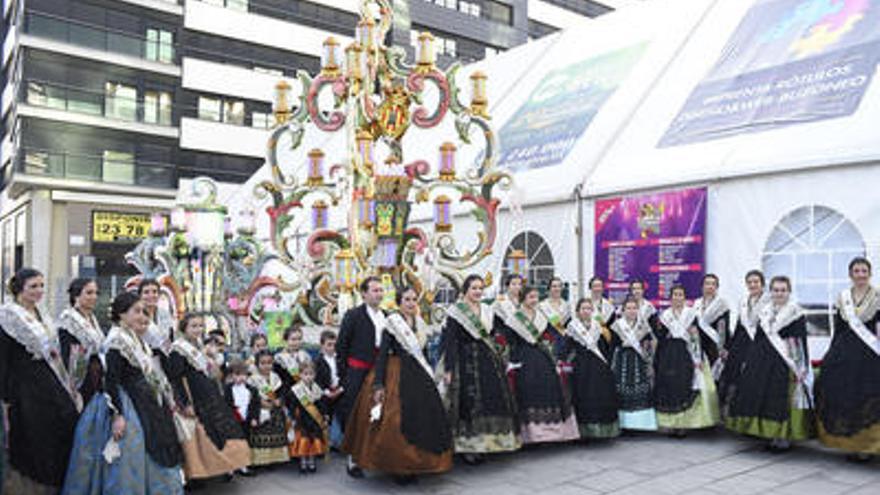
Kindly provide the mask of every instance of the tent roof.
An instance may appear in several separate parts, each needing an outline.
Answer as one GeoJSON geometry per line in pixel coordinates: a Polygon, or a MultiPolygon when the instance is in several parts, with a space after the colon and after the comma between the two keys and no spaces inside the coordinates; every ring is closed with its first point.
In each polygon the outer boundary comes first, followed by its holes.
{"type": "MultiPolygon", "coordinates": [[[[774,50],[772,43],[761,45],[756,42],[783,36],[785,28],[796,26],[806,38],[820,24],[800,23],[799,0],[657,0],[610,14],[463,68],[456,77],[465,103],[469,100],[470,75],[477,70],[487,73],[490,108],[500,145],[499,166],[513,166],[520,202],[528,204],[565,200],[581,184],[583,195],[596,196],[798,168],[878,160],[880,148],[874,129],[880,120],[880,86],[868,83],[877,63],[880,39],[880,5],[853,4],[867,12],[833,12],[834,21],[855,30],[864,53],[860,59],[857,45],[849,62],[870,65],[864,96],[853,113],[833,118],[798,115],[794,122],[752,115],[765,126],[760,132],[729,131],[727,135],[692,129],[685,139],[669,141],[670,126],[699,100],[692,92],[714,84],[742,91],[753,71],[785,69],[793,77],[816,72],[809,56],[797,59],[791,51],[795,44],[774,50]],[[849,17],[862,14],[861,25],[849,17]],[[792,62],[807,63],[806,68],[791,66],[792,62]]],[[[423,159],[435,164],[439,142],[457,140],[451,116],[431,130],[412,128],[402,140],[406,161],[423,159]]],[[[282,152],[282,164],[303,173],[307,150],[320,146],[327,154],[326,163],[338,163],[348,151],[344,132],[327,135],[310,126],[299,150],[282,152]]],[[[483,151],[481,136],[473,131],[474,144],[459,147],[456,159],[459,168],[475,164],[483,151]]],[[[253,186],[270,175],[265,165],[230,202],[258,204],[252,195],[253,186]]],[[[819,38],[833,57],[838,33],[825,30],[819,38]]],[[[835,112],[835,107],[820,108],[820,112],[835,112]]]]}
{"type": "MultiPolygon", "coordinates": [[[[821,108],[812,107],[787,117],[778,111],[740,115],[746,124],[725,134],[713,132],[713,122],[697,118],[678,135],[669,129],[683,110],[691,111],[717,109],[720,97],[726,103],[754,101],[755,95],[773,96],[797,109],[800,97],[818,89],[817,74],[831,75],[833,71],[856,78],[859,63],[866,64],[867,79],[856,81],[867,84],[876,69],[879,34],[880,5],[867,5],[867,12],[818,13],[818,20],[804,22],[795,15],[801,2],[793,0],[744,2],[740,0],[721,0],[713,7],[625,125],[585,182],[586,195],[597,196],[725,178],[850,163],[876,161],[880,156],[880,142],[875,131],[880,120],[880,86],[870,83],[852,115],[845,115],[845,99],[832,96],[824,100],[821,108]],[[824,46],[810,53],[804,53],[804,44],[832,20],[852,31],[848,38],[820,40],[824,46]],[[686,105],[691,94],[702,87],[706,90],[686,105]],[[854,15],[862,15],[861,24],[851,24],[854,15]],[[852,47],[852,37],[864,45],[852,47]],[[760,89],[759,81],[772,85],[760,89]]],[[[843,78],[824,80],[833,86],[843,78]]],[[[798,15],[811,13],[802,9],[798,15]]]]}

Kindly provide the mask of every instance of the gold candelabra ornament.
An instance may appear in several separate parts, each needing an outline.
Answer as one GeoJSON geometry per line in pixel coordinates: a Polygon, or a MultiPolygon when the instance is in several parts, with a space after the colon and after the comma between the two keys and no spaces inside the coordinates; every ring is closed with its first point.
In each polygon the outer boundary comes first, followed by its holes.
{"type": "MultiPolygon", "coordinates": [[[[302,87],[297,102],[291,102],[291,88],[280,83],[276,86],[275,125],[268,140],[267,159],[273,178],[257,185],[256,198],[272,200],[268,208],[270,241],[280,260],[298,273],[297,296],[303,314],[314,321],[325,321],[329,310],[338,316],[352,298],[358,281],[369,275],[379,276],[387,287],[414,286],[422,301],[431,301],[440,275],[459,285],[464,272],[491,254],[497,232],[498,191],[511,187],[511,176],[496,168],[496,138],[489,122],[486,75],[477,71],[471,77],[470,104],[461,104],[456,76],[462,66],[454,64],[444,71],[438,69],[432,34],[419,33],[414,64],[408,63],[405,49],[384,44],[393,21],[390,0],[362,0],[354,41],[341,50],[338,40],[329,37],[323,44],[320,73],[314,77],[301,71],[296,78],[302,87]],[[440,151],[439,161],[434,166],[422,157],[409,157],[404,153],[403,138],[435,127],[448,118],[453,119],[457,143],[445,138],[428,148],[440,151]],[[332,148],[330,156],[318,148],[308,152],[303,173],[302,162],[281,157],[281,151],[298,150],[308,125],[328,134],[345,133],[344,157],[338,159],[339,148],[332,148]],[[475,240],[466,245],[452,235],[453,203],[457,211],[474,219],[479,227],[475,240]],[[311,204],[312,228],[306,243],[307,261],[294,248],[298,215],[307,214],[311,204]],[[417,203],[433,206],[434,229],[426,230],[409,222],[417,203]],[[456,166],[456,153],[466,145],[481,146],[481,159],[468,167],[456,166]],[[430,107],[423,102],[430,85],[439,96],[430,107]],[[280,139],[289,136],[291,146],[279,146],[280,139]],[[331,219],[343,221],[333,226],[331,219]]],[[[437,317],[427,310],[426,319],[437,317]]]]}

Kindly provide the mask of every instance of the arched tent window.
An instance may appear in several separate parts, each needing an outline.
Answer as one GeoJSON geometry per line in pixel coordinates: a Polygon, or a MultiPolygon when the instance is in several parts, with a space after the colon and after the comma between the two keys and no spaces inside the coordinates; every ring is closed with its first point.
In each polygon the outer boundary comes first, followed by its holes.
{"type": "Polygon", "coordinates": [[[514,237],[506,249],[502,269],[502,282],[509,272],[508,263],[511,252],[518,249],[525,253],[527,262],[527,284],[544,288],[555,273],[554,259],[549,245],[540,235],[532,231],[524,231],[514,237]]]}
{"type": "Polygon", "coordinates": [[[837,295],[849,285],[847,266],[852,257],[865,256],[865,241],[853,223],[836,210],[820,205],[811,205],[796,209],[782,218],[772,230],[766,242],[762,257],[763,269],[768,278],[778,275],[788,275],[792,280],[794,298],[806,309],[811,333],[827,333],[833,329],[833,308],[837,295]]]}

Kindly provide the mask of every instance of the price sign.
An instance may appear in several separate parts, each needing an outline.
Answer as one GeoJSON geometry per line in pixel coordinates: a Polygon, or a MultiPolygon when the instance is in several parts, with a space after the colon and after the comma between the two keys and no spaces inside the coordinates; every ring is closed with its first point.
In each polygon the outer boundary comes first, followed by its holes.
{"type": "Polygon", "coordinates": [[[92,218],[92,241],[98,243],[124,243],[139,242],[147,237],[151,224],[151,218],[149,214],[123,213],[100,211],[93,211],[92,218]]]}

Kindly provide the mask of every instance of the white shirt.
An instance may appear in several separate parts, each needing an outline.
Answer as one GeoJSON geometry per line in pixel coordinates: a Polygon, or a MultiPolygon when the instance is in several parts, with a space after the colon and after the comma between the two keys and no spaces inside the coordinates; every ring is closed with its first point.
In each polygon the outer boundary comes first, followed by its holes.
{"type": "Polygon", "coordinates": [[[381,309],[373,309],[371,306],[367,305],[367,311],[370,318],[374,325],[375,329],[375,347],[379,348],[381,344],[382,333],[385,326],[385,316],[381,309]]]}
{"type": "Polygon", "coordinates": [[[235,384],[232,386],[233,402],[236,409],[243,420],[247,420],[248,411],[251,398],[251,394],[246,384],[235,384]]]}
{"type": "Polygon", "coordinates": [[[329,367],[331,372],[331,387],[337,387],[339,383],[339,378],[337,370],[337,364],[335,356],[328,356],[322,353],[322,357],[329,367]]]}

